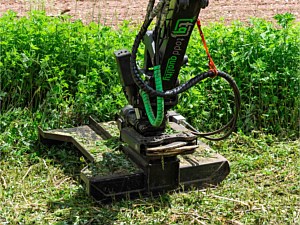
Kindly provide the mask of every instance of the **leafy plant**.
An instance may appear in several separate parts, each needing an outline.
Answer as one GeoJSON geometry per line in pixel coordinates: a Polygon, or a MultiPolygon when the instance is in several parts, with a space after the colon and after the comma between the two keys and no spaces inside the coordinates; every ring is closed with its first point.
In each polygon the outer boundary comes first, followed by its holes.
{"type": "MultiPolygon", "coordinates": [[[[53,127],[73,125],[85,123],[87,116],[93,115],[104,121],[113,119],[115,114],[127,103],[122,93],[113,52],[119,49],[125,48],[130,49],[137,29],[133,27],[129,27],[127,23],[117,29],[103,26],[93,23],[85,25],[80,21],[70,22],[68,17],[51,18],[40,12],[31,12],[28,18],[17,18],[15,13],[9,12],[4,16],[0,18],[0,35],[1,39],[0,56],[0,75],[1,79],[0,92],[1,112],[17,107],[26,108],[36,113],[45,126],[53,127]]],[[[293,16],[289,14],[275,16],[280,26],[260,19],[252,19],[248,25],[240,22],[235,22],[228,27],[218,22],[204,29],[211,53],[219,69],[227,72],[234,77],[240,89],[242,96],[242,109],[238,126],[240,130],[246,133],[252,130],[262,130],[270,133],[279,134],[285,137],[297,137],[299,133],[299,99],[300,56],[299,24],[293,23],[293,16]]],[[[219,78],[211,80],[206,80],[189,91],[181,95],[177,109],[189,119],[199,129],[205,131],[216,129],[229,120],[232,112],[233,100],[231,91],[226,83],[219,78]]],[[[188,48],[189,66],[182,69],[180,76],[181,81],[188,79],[196,74],[207,70],[205,54],[198,33],[194,32],[188,48]]]]}
{"type": "MultiPolygon", "coordinates": [[[[249,26],[240,22],[235,22],[229,26],[225,26],[222,24],[215,24],[205,29],[205,33],[210,50],[218,69],[225,71],[234,77],[240,89],[242,97],[242,109],[239,122],[238,127],[245,132],[253,130],[261,130],[280,135],[283,137],[299,137],[300,100],[299,96],[300,90],[300,55],[299,24],[292,24],[293,17],[289,14],[285,14],[276,16],[282,26],[281,28],[270,22],[260,19],[251,19],[249,26]]],[[[199,129],[204,129],[208,130],[216,123],[210,122],[205,118],[211,118],[215,113],[214,117],[224,124],[228,117],[230,110],[230,90],[228,90],[228,86],[218,79],[210,81],[205,81],[195,88],[181,96],[179,110],[190,118],[194,124],[199,124],[199,129]]],[[[206,57],[198,34],[196,32],[192,39],[188,52],[191,69],[186,68],[184,72],[190,77],[204,70],[205,71],[206,57]]]]}
{"type": "MultiPolygon", "coordinates": [[[[216,150],[224,155],[231,163],[231,174],[220,186],[213,189],[197,190],[186,193],[163,194],[159,197],[117,202],[107,205],[100,205],[88,198],[83,188],[79,183],[79,170],[87,165],[69,146],[49,147],[39,145],[37,130],[38,123],[46,129],[83,124],[88,115],[94,114],[101,120],[111,120],[116,112],[126,103],[118,79],[117,71],[112,52],[117,49],[130,47],[137,29],[126,25],[116,30],[96,24],[84,25],[79,21],[70,22],[67,17],[51,18],[40,12],[32,12],[28,18],[18,18],[11,12],[0,18],[0,213],[0,224],[192,224],[299,224],[299,172],[299,140],[292,141],[288,139],[297,136],[299,128],[299,24],[293,24],[290,15],[280,15],[280,26],[258,19],[253,19],[249,25],[236,22],[229,26],[214,24],[206,28],[205,32],[212,55],[219,69],[226,71],[234,76],[242,93],[242,109],[238,132],[225,141],[209,144],[216,150]],[[284,142],[270,133],[286,137],[284,142]]],[[[177,109],[202,130],[211,129],[219,126],[230,117],[232,101],[231,93],[226,83],[217,78],[204,81],[196,87],[181,95],[177,109]]],[[[188,53],[190,66],[183,68],[180,77],[182,81],[206,69],[206,57],[196,32],[191,40],[188,53]]],[[[112,155],[106,155],[104,162],[114,168],[123,165],[119,158],[112,155]]]]}

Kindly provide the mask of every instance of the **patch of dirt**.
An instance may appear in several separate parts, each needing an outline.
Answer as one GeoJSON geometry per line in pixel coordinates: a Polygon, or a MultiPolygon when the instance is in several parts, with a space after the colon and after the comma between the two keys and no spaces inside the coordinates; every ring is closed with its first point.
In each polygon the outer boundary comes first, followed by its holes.
{"type": "MultiPolygon", "coordinates": [[[[134,23],[142,22],[144,17],[148,1],[149,0],[47,0],[0,0],[0,16],[9,9],[17,12],[19,16],[25,16],[29,10],[46,10],[48,15],[55,16],[66,13],[72,16],[73,19],[81,19],[83,22],[88,23],[92,21],[111,26],[115,26],[124,20],[128,20],[134,23]]],[[[300,22],[300,0],[210,0],[209,6],[200,13],[203,23],[218,21],[221,19],[228,23],[233,20],[247,21],[250,17],[258,17],[270,20],[278,13],[284,13],[288,12],[292,13],[296,16],[296,20],[300,22]]]]}

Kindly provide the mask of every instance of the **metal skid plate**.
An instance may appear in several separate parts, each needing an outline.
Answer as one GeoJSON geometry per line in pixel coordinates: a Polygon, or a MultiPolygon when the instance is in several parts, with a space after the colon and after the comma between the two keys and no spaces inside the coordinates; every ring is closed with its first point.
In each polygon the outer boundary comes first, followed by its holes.
{"type": "Polygon", "coordinates": [[[123,144],[119,140],[119,133],[116,122],[98,123],[90,117],[89,125],[72,128],[44,131],[39,127],[39,136],[42,143],[50,143],[52,144],[66,142],[72,143],[83,155],[90,163],[81,172],[81,179],[85,182],[87,193],[98,201],[102,201],[128,197],[134,197],[146,194],[153,194],[181,188],[185,190],[192,188],[202,188],[213,185],[217,185],[228,175],[230,170],[228,161],[222,156],[212,152],[210,147],[198,141],[199,146],[193,154],[188,154],[165,158],[163,157],[159,160],[148,160],[133,149],[123,144]]]}

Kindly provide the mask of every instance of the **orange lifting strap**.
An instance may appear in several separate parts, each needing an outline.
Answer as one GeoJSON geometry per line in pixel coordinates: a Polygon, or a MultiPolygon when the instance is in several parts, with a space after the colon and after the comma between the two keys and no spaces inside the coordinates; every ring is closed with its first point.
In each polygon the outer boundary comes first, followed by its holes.
{"type": "Polygon", "coordinates": [[[206,52],[207,56],[209,60],[209,64],[208,65],[211,71],[213,71],[215,75],[214,77],[218,75],[218,73],[217,69],[209,52],[204,36],[203,32],[201,28],[201,23],[199,17],[197,20],[197,24],[200,35],[206,52]]]}

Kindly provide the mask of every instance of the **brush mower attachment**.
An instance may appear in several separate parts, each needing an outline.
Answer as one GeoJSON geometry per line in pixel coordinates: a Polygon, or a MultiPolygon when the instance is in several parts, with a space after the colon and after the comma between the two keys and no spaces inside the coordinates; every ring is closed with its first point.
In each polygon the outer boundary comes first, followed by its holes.
{"type": "Polygon", "coordinates": [[[145,195],[154,195],[173,190],[186,190],[205,187],[218,184],[228,175],[230,170],[228,161],[222,156],[212,151],[210,147],[198,140],[198,136],[211,140],[221,140],[227,137],[235,130],[240,106],[240,94],[234,80],[227,73],[217,70],[208,50],[201,27],[199,16],[200,10],[208,5],[209,0],[159,0],[156,5],[155,0],[149,0],[145,19],[133,43],[131,50],[122,49],[114,52],[121,85],[129,105],[123,107],[115,122],[98,123],[91,117],[88,125],[73,128],[44,131],[39,127],[39,135],[42,142],[47,143],[55,143],[68,142],[74,145],[90,163],[81,172],[81,178],[85,183],[88,194],[98,201],[145,195]],[[215,131],[204,133],[200,133],[187,122],[184,117],[171,110],[178,104],[179,99],[178,95],[205,80],[217,77],[225,79],[233,90],[235,107],[233,111],[232,119],[223,127],[215,131]],[[196,75],[184,83],[179,80],[181,67],[187,63],[186,51],[193,29],[196,23],[208,58],[209,70],[196,75]],[[144,46],[143,65],[140,69],[139,48],[142,42],[144,46]],[[156,20],[154,27],[150,24],[156,20]],[[224,133],[222,137],[218,135],[224,133]]]}
{"type": "MultiPolygon", "coordinates": [[[[153,155],[147,156],[140,153],[129,145],[122,143],[119,138],[119,133],[116,122],[98,123],[91,117],[88,125],[71,128],[59,129],[44,131],[39,127],[39,133],[40,141],[45,144],[59,144],[66,142],[73,144],[79,150],[89,163],[86,167],[82,169],[80,176],[86,187],[86,192],[97,201],[109,201],[122,198],[131,198],[164,193],[170,190],[189,190],[195,188],[203,188],[219,184],[229,173],[229,163],[224,157],[216,153],[213,153],[210,147],[203,143],[198,141],[193,146],[193,154],[184,154],[179,150],[181,154],[178,156],[178,149],[182,148],[182,141],[178,141],[176,144],[172,143],[161,148],[157,147],[147,148],[153,155]],[[170,147],[174,149],[170,154],[155,155],[155,152],[167,153],[170,147]]],[[[175,134],[181,125],[174,123],[172,130],[175,126],[175,134]]]]}

